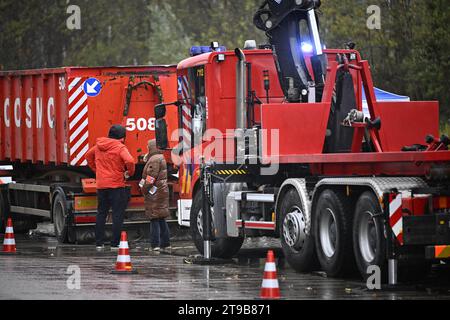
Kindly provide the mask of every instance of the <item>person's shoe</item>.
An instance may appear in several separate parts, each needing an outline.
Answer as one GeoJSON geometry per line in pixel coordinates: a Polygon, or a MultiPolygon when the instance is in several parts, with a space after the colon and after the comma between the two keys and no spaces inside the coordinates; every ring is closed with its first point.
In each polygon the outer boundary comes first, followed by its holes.
{"type": "Polygon", "coordinates": [[[155,247],[151,249],[153,250],[151,251],[160,252],[161,250],[161,248],[159,247],[155,247]]]}
{"type": "Polygon", "coordinates": [[[105,246],[104,248],[104,245],[96,245],[96,250],[99,251],[104,250],[105,246]]]}
{"type": "Polygon", "coordinates": [[[111,246],[111,251],[118,251],[119,250],[119,246],[111,246]]]}

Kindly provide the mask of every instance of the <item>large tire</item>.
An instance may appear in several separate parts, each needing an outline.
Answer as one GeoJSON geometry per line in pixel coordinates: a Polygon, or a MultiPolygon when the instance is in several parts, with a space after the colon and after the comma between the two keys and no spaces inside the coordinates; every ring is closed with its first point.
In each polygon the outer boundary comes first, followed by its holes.
{"type": "Polygon", "coordinates": [[[384,282],[387,277],[386,242],[383,225],[384,221],[381,207],[373,192],[367,191],[360,196],[356,204],[354,216],[353,231],[353,240],[355,260],[359,271],[364,280],[371,274],[367,274],[367,268],[372,265],[378,266],[382,273],[382,278],[384,282]]]}
{"type": "Polygon", "coordinates": [[[54,199],[53,206],[53,211],[52,209],[53,216],[55,235],[59,243],[69,243],[69,227],[67,223],[68,212],[66,200],[64,193],[58,192],[54,199]]]}
{"type": "Polygon", "coordinates": [[[304,207],[298,193],[295,189],[291,189],[285,194],[281,200],[279,215],[280,215],[279,222],[280,235],[281,243],[284,255],[290,266],[298,272],[308,272],[313,270],[318,264],[315,252],[314,239],[310,232],[308,235],[306,234],[307,218],[304,214],[304,207]]]}
{"type": "MultiPolygon", "coordinates": [[[[381,279],[384,284],[388,279],[388,264],[386,256],[386,239],[384,231],[384,221],[381,207],[376,197],[373,192],[367,191],[360,196],[357,202],[355,209],[353,228],[353,237],[355,260],[360,273],[364,280],[371,274],[367,274],[367,268],[371,265],[375,265],[379,267],[381,272],[381,279]]],[[[426,276],[430,270],[431,262],[424,259],[410,259],[403,261],[399,261],[398,268],[398,281],[405,282],[420,280],[426,276]]]]}
{"type": "Polygon", "coordinates": [[[321,266],[328,276],[333,277],[339,277],[348,275],[352,273],[354,269],[354,261],[352,241],[352,226],[353,214],[350,210],[350,205],[348,199],[342,194],[326,188],[320,195],[317,201],[314,212],[313,222],[316,250],[317,256],[321,266]]]}
{"type": "MultiPolygon", "coordinates": [[[[233,257],[240,249],[242,245],[244,239],[241,237],[234,238],[230,237],[225,237],[223,238],[218,238],[211,242],[211,254],[213,257],[227,259],[233,257]]],[[[202,235],[199,229],[198,222],[202,220],[199,218],[199,214],[201,218],[202,210],[202,194],[201,190],[197,192],[194,198],[190,214],[190,226],[191,236],[198,251],[203,254],[204,252],[204,245],[202,235]]],[[[203,223],[200,223],[201,228],[203,223]]]]}

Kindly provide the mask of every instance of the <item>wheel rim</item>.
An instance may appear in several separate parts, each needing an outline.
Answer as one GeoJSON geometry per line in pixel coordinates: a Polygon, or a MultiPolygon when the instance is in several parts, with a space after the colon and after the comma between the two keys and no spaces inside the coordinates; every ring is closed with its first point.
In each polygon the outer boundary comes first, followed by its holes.
{"type": "Polygon", "coordinates": [[[361,255],[366,262],[369,263],[375,259],[377,250],[377,241],[378,230],[372,214],[367,211],[362,213],[359,221],[358,228],[358,238],[360,251],[361,255]]]}
{"type": "Polygon", "coordinates": [[[54,221],[56,228],[56,232],[57,230],[58,234],[61,234],[64,227],[64,208],[62,202],[58,202],[56,206],[55,205],[54,216],[54,221]]]}
{"type": "Polygon", "coordinates": [[[319,228],[319,235],[322,249],[325,255],[330,258],[334,255],[336,250],[337,236],[337,230],[335,214],[330,208],[326,208],[326,209],[322,211],[320,215],[319,228]]]}
{"type": "Polygon", "coordinates": [[[298,251],[302,248],[306,239],[306,222],[305,217],[302,211],[299,207],[295,206],[291,210],[285,217],[283,221],[283,235],[285,243],[294,250],[298,251]]]}
{"type": "MultiPolygon", "coordinates": [[[[197,229],[201,237],[203,237],[203,217],[202,210],[200,210],[197,216],[197,229]]],[[[214,214],[213,216],[214,211],[212,207],[211,210],[211,216],[212,220],[211,222],[212,226],[212,230],[214,230],[214,214]]]]}

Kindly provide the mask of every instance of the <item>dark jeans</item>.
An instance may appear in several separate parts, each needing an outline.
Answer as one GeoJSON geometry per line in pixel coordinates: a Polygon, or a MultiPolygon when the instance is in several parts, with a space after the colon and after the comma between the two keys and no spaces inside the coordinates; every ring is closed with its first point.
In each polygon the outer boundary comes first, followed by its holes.
{"type": "Polygon", "coordinates": [[[160,247],[165,248],[170,246],[170,237],[168,225],[165,219],[153,219],[155,220],[151,220],[151,244],[152,248],[160,247]]]}
{"type": "Polygon", "coordinates": [[[120,188],[116,189],[108,189],[98,190],[97,194],[98,202],[98,210],[96,222],[96,227],[95,231],[96,235],[96,245],[99,246],[103,245],[105,233],[105,227],[106,219],[110,209],[112,209],[113,231],[113,235],[111,243],[111,246],[118,246],[120,242],[120,238],[122,229],[125,212],[129,199],[129,192],[127,188],[120,188]]]}

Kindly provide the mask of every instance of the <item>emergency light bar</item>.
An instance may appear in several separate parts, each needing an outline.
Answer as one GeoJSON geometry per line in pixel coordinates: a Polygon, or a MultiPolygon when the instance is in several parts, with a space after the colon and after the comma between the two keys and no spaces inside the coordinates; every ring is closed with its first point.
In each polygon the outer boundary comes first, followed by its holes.
{"type": "Polygon", "coordinates": [[[215,51],[220,52],[224,52],[226,51],[226,47],[224,46],[218,46],[216,50],[209,46],[192,46],[190,50],[190,56],[196,56],[201,54],[213,52],[215,51]]]}

